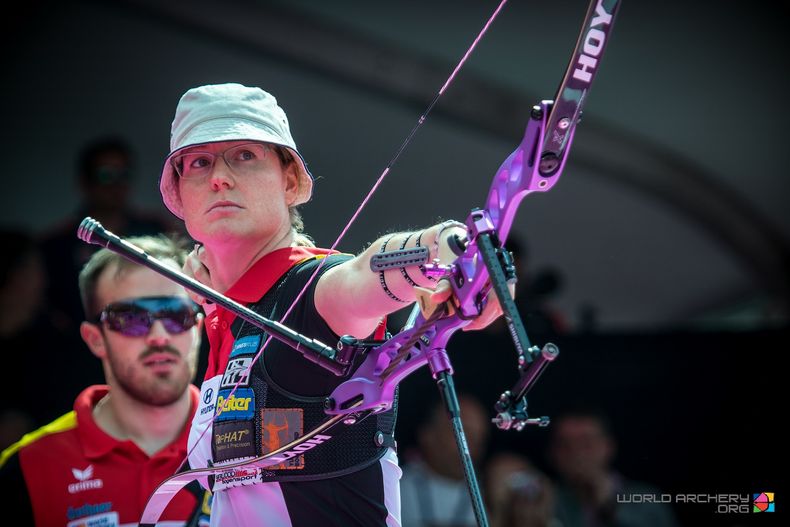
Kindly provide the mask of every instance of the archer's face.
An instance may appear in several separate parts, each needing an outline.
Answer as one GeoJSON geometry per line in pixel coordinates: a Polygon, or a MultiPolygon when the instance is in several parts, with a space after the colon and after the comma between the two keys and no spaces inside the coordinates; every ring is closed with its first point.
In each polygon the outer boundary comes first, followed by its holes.
{"type": "Polygon", "coordinates": [[[290,229],[289,207],[296,200],[297,176],[292,165],[284,167],[273,149],[247,141],[233,141],[200,145],[185,150],[185,154],[196,153],[196,155],[186,157],[178,183],[187,229],[191,236],[209,246],[248,240],[264,244],[278,234],[290,229]],[[199,152],[214,154],[203,157],[199,152]],[[192,176],[189,169],[195,169],[192,176]]]}

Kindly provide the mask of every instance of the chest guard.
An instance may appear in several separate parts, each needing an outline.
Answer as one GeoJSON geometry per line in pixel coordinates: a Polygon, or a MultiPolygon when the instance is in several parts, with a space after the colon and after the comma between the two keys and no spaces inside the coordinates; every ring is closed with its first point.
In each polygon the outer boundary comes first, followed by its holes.
{"type": "MultiPolygon", "coordinates": [[[[272,353],[292,353],[307,366],[297,352],[276,340],[272,341],[249,373],[245,373],[255,355],[268,337],[266,332],[237,318],[230,328],[235,340],[219,389],[217,407],[226,406],[213,425],[212,444],[213,460],[218,463],[250,456],[260,456],[277,449],[316,427],[328,418],[324,410],[325,396],[303,396],[287,390],[276,383],[267,368],[266,355],[272,353]],[[239,386],[231,397],[230,392],[238,381],[239,386]]],[[[394,431],[397,409],[397,393],[395,403],[390,411],[368,417],[353,425],[336,427],[332,430],[332,439],[299,455],[295,455],[279,465],[264,468],[260,479],[256,477],[254,482],[285,482],[317,480],[349,474],[365,468],[382,457],[388,448],[395,446],[394,431]]],[[[306,280],[299,280],[307,274],[294,272],[304,263],[294,267],[256,303],[249,308],[272,320],[281,320],[293,300],[287,292],[292,289],[301,290],[306,280]]],[[[324,330],[310,336],[330,345],[338,339],[324,323],[316,324],[324,330]]],[[[296,331],[303,332],[304,319],[293,324],[290,317],[288,323],[296,331]]],[[[327,371],[325,375],[337,384],[346,380],[327,371]]],[[[300,302],[312,302],[312,295],[308,294],[300,302]]],[[[303,312],[298,304],[294,312],[303,312]]],[[[330,267],[327,262],[322,271],[330,267]]],[[[299,371],[290,373],[298,377],[299,371]]]]}

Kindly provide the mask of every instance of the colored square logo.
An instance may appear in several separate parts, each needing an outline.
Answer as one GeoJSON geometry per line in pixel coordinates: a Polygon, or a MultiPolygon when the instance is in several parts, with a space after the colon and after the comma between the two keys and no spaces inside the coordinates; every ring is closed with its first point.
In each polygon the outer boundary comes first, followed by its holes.
{"type": "MultiPolygon", "coordinates": [[[[262,454],[266,454],[277,450],[303,435],[303,410],[299,408],[267,408],[261,410],[261,436],[262,454]]],[[[295,456],[282,463],[267,468],[271,470],[300,470],[304,468],[303,456],[295,456]]]]}
{"type": "Polygon", "coordinates": [[[775,512],[775,508],[774,497],[775,493],[771,492],[753,493],[753,513],[764,512],[775,512]]]}

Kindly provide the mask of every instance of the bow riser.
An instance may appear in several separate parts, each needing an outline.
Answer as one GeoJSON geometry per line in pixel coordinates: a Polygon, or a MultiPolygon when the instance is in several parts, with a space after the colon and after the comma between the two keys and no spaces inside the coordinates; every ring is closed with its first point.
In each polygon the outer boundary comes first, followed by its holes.
{"type": "Polygon", "coordinates": [[[570,127],[565,143],[565,149],[554,172],[549,177],[541,174],[541,157],[543,153],[541,146],[544,142],[547,122],[553,108],[553,101],[545,100],[533,107],[523,140],[518,147],[502,164],[494,177],[486,202],[486,210],[491,218],[500,241],[504,243],[510,231],[519,206],[523,198],[533,192],[545,192],[553,188],[561,174],[567,159],[567,153],[575,131],[575,127],[570,127]]]}
{"type": "Polygon", "coordinates": [[[446,358],[444,351],[447,343],[454,332],[468,324],[469,320],[464,320],[456,316],[445,318],[435,322],[426,332],[423,328],[426,321],[418,312],[413,327],[403,331],[380,346],[370,351],[367,357],[356,371],[353,378],[339,385],[330,396],[325,410],[328,415],[346,414],[367,410],[377,413],[389,410],[392,406],[397,385],[405,378],[423,365],[446,358]],[[409,348],[410,352],[408,358],[393,366],[393,361],[403,347],[415,334],[419,334],[417,341],[409,348]]]}

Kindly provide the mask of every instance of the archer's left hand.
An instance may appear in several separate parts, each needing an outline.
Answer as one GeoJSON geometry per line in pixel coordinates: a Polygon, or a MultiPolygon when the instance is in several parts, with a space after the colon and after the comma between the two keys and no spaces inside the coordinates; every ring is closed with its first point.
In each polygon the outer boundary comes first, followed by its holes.
{"type": "MultiPolygon", "coordinates": [[[[485,305],[481,314],[464,327],[462,331],[470,331],[483,329],[492,323],[501,316],[503,312],[498,299],[494,290],[490,289],[487,295],[485,305]]],[[[452,293],[453,294],[451,283],[446,279],[441,279],[438,283],[436,288],[430,296],[431,303],[439,304],[446,302],[453,303],[452,293]]],[[[508,287],[512,298],[515,298],[515,284],[509,284],[508,287]]]]}

